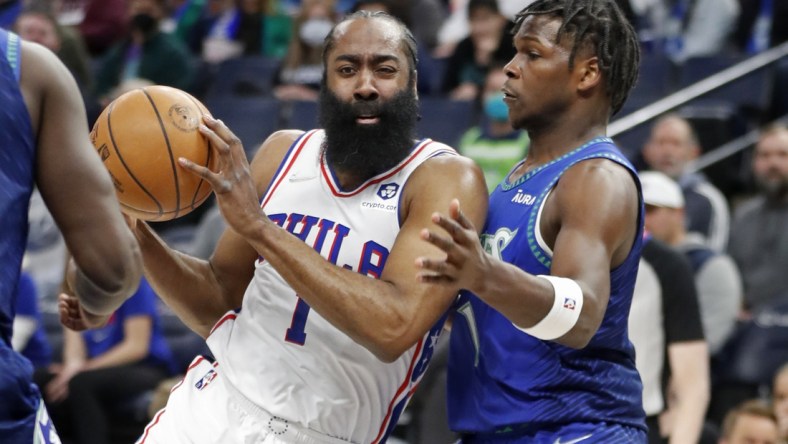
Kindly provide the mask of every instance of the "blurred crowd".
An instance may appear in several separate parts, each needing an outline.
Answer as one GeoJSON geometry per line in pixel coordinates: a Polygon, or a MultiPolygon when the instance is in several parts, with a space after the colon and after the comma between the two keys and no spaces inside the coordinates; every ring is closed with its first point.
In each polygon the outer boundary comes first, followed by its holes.
{"type": "MultiPolygon", "coordinates": [[[[616,139],[642,171],[647,238],[631,313],[630,332],[644,384],[644,405],[651,430],[650,442],[788,442],[788,131],[784,124],[764,125],[788,112],[788,61],[784,60],[769,74],[770,87],[755,108],[734,95],[680,109],[651,121],[638,137],[616,139]],[[709,171],[695,171],[694,161],[721,143],[720,133],[733,137],[756,128],[760,132],[751,148],[709,171]],[[743,441],[751,433],[762,441],[743,441]]],[[[492,190],[528,150],[528,135],[511,128],[500,88],[506,78],[502,68],[515,53],[509,31],[516,13],[530,2],[523,0],[0,0],[0,25],[52,50],[70,69],[83,94],[91,123],[116,96],[141,85],[162,84],[190,91],[231,127],[236,128],[250,154],[267,134],[245,137],[241,129],[248,125],[276,129],[299,122],[316,127],[316,119],[298,121],[299,113],[313,113],[322,79],[322,43],[334,23],[346,13],[362,9],[386,11],[401,19],[414,32],[419,48],[418,89],[423,102],[421,136],[439,138],[478,162],[492,190]],[[243,106],[258,102],[275,104],[276,116],[248,113],[243,106]],[[469,118],[427,111],[426,104],[437,101],[469,118]],[[223,103],[242,109],[222,115],[223,103]]],[[[56,300],[64,269],[65,245],[39,197],[34,196],[30,209],[31,227],[14,329],[14,348],[25,351],[38,368],[37,378],[59,429],[74,442],[132,442],[195,353],[206,352],[203,341],[188,331],[145,284],[105,329],[83,334],[62,331],[56,320],[56,300]],[[107,381],[126,380],[122,390],[107,381]],[[80,415],[68,414],[73,405],[81,406],[80,415]]],[[[654,72],[677,73],[699,60],[707,65],[724,61],[720,69],[788,41],[788,2],[776,0],[620,0],[620,4],[639,34],[644,61],[629,112],[679,88],[678,81],[665,91],[649,80],[654,72]]],[[[451,442],[453,436],[446,427],[442,360],[439,355],[403,418],[396,439],[411,443],[451,442]]],[[[225,226],[211,201],[185,218],[153,225],[171,245],[205,258],[225,226]]]]}

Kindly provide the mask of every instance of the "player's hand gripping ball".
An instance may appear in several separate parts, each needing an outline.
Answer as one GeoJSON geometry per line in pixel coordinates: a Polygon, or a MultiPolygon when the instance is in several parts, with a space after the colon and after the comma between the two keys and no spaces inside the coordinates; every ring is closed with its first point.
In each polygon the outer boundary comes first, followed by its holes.
{"type": "Polygon", "coordinates": [[[215,157],[211,151],[208,141],[199,131],[203,114],[211,115],[203,104],[186,92],[166,86],[150,86],[126,92],[107,106],[96,121],[91,133],[91,140],[111,176],[122,210],[130,216],[149,221],[165,221],[186,215],[205,201],[212,191],[208,183],[178,165],[178,157],[184,157],[197,164],[214,169],[215,157]]]}

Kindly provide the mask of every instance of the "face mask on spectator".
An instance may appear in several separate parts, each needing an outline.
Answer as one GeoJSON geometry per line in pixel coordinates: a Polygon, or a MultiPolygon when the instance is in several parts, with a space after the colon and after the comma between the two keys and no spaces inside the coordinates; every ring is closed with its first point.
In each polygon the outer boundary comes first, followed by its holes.
{"type": "Polygon", "coordinates": [[[316,47],[322,45],[326,36],[329,34],[333,26],[333,22],[325,18],[315,18],[313,19],[309,19],[302,24],[299,33],[300,39],[309,46],[316,47]]]}
{"type": "Polygon", "coordinates": [[[493,121],[506,121],[508,118],[508,107],[503,100],[504,96],[503,93],[496,93],[485,97],[484,110],[487,117],[493,121]]]}

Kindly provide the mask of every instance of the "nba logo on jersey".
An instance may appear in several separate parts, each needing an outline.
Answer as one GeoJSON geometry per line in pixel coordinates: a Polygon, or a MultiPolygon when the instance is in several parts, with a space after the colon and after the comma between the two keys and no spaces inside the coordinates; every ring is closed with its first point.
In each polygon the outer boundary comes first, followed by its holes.
{"type": "Polygon", "coordinates": [[[387,200],[395,196],[399,189],[399,185],[396,183],[390,183],[386,184],[382,184],[378,190],[377,195],[383,199],[387,200]]]}
{"type": "Polygon", "coordinates": [[[574,299],[570,298],[565,298],[565,300],[563,306],[563,307],[568,309],[570,310],[574,310],[576,305],[576,301],[574,299]]]}
{"type": "Polygon", "coordinates": [[[195,383],[195,387],[199,390],[202,390],[216,378],[217,374],[214,369],[211,369],[199,380],[195,383]]]}

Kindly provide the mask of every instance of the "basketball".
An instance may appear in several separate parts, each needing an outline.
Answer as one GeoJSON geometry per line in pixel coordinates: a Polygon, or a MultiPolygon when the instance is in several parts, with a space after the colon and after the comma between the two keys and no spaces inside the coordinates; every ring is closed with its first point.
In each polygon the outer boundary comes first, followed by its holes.
{"type": "Polygon", "coordinates": [[[211,152],[208,141],[198,130],[204,114],[210,114],[204,105],[186,92],[166,86],[148,86],[127,92],[116,99],[105,108],[96,121],[91,132],[91,140],[111,176],[123,213],[147,221],[167,221],[187,214],[196,208],[208,198],[212,190],[208,183],[178,165],[178,157],[184,157],[199,165],[211,167],[215,159],[211,152]]]}

